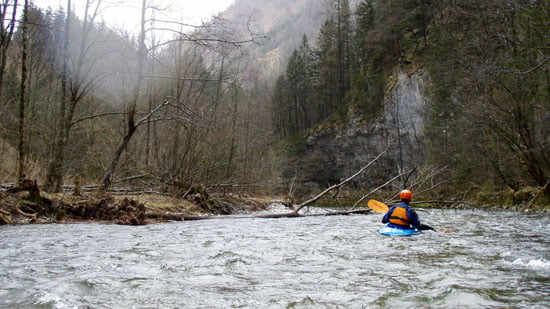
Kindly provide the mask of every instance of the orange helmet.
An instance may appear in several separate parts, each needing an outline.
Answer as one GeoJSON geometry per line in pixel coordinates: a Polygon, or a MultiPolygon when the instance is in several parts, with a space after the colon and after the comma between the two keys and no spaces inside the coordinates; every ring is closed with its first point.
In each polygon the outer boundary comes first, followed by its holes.
{"type": "Polygon", "coordinates": [[[412,192],[409,190],[402,190],[400,193],[400,199],[411,200],[412,198],[412,192]]]}

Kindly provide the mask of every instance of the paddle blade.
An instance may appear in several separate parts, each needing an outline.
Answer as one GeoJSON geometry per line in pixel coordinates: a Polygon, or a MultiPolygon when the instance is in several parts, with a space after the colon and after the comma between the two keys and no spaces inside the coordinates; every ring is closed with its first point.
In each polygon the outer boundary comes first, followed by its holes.
{"type": "Polygon", "coordinates": [[[379,201],[373,200],[369,200],[367,206],[368,204],[368,207],[375,211],[379,213],[386,213],[389,209],[387,205],[379,201]]]}

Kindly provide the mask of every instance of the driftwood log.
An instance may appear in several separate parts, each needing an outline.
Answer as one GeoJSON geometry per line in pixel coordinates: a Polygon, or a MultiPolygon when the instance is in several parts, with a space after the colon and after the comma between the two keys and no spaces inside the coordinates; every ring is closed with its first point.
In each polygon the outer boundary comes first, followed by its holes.
{"type": "Polygon", "coordinates": [[[171,221],[194,221],[214,219],[246,219],[261,218],[266,219],[289,218],[309,217],[328,216],[337,216],[359,214],[370,214],[370,209],[364,209],[360,210],[342,211],[326,212],[328,213],[310,214],[305,215],[294,212],[275,214],[253,215],[232,215],[210,216],[191,216],[182,214],[170,213],[165,213],[161,214],[157,213],[147,213],[147,218],[154,219],[166,220],[171,221]]]}
{"type": "MultiPolygon", "coordinates": [[[[3,210],[0,213],[0,224],[9,224],[13,223],[13,217],[17,215],[27,218],[32,222],[36,220],[40,214],[44,213],[51,205],[51,200],[44,198],[40,195],[40,190],[37,181],[24,177],[18,181],[17,185],[11,186],[5,191],[8,194],[14,195],[23,192],[28,192],[29,196],[25,198],[24,202],[20,203],[13,201],[9,202],[11,211],[3,210]]],[[[3,195],[1,199],[3,204],[7,200],[7,196],[3,195]]]]}

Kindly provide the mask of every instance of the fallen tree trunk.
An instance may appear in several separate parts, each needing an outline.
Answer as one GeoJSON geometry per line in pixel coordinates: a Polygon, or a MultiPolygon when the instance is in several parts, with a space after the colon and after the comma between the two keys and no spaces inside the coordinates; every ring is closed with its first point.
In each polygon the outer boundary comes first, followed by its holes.
{"type": "Polygon", "coordinates": [[[194,221],[214,219],[250,219],[259,218],[266,219],[289,218],[311,217],[328,216],[355,215],[353,214],[370,214],[372,210],[368,209],[357,209],[359,210],[337,211],[329,212],[325,213],[311,214],[300,214],[296,212],[283,213],[275,214],[253,215],[226,215],[204,216],[188,216],[183,214],[165,213],[161,214],[157,213],[147,213],[146,216],[149,219],[155,219],[171,221],[194,221]]]}
{"type": "Polygon", "coordinates": [[[300,214],[296,212],[285,213],[281,214],[272,214],[264,215],[252,216],[252,218],[285,218],[308,217],[331,216],[351,215],[356,214],[370,214],[372,210],[368,209],[358,209],[360,210],[340,211],[336,211],[324,213],[312,214],[300,214]]]}

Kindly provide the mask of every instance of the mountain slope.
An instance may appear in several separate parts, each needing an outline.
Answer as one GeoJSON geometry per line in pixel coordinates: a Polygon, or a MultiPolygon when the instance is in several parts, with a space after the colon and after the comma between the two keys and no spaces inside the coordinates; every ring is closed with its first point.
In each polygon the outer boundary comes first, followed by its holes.
{"type": "MultiPolygon", "coordinates": [[[[237,20],[252,17],[254,30],[263,33],[267,37],[260,44],[252,47],[248,52],[250,56],[264,71],[268,79],[276,78],[284,69],[290,54],[301,44],[304,33],[308,38],[310,42],[315,43],[321,26],[327,18],[329,7],[329,1],[323,0],[236,0],[234,4],[222,14],[226,19],[237,20]]],[[[353,9],[361,0],[350,0],[350,4],[353,9]]]]}

